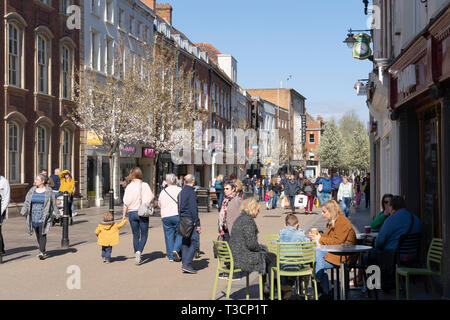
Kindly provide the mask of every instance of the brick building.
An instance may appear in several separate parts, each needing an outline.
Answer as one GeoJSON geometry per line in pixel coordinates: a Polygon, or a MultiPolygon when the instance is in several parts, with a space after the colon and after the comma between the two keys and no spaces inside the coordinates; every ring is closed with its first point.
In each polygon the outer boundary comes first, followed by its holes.
{"type": "Polygon", "coordinates": [[[320,160],[318,157],[316,150],[318,146],[325,127],[325,122],[321,116],[317,116],[317,119],[316,119],[307,113],[306,116],[306,141],[305,145],[306,153],[306,162],[305,177],[316,177],[320,175],[320,160]]]}
{"type": "MultiPolygon", "coordinates": [[[[23,202],[26,193],[33,184],[35,175],[43,169],[52,171],[56,168],[68,169],[73,173],[78,191],[80,176],[79,146],[80,136],[79,131],[74,124],[67,116],[67,110],[71,108],[74,72],[79,63],[79,30],[68,30],[66,23],[68,17],[65,13],[67,2],[52,0],[26,1],[6,0],[0,2],[0,7],[3,17],[0,22],[1,31],[0,46],[5,49],[0,51],[0,59],[5,62],[0,65],[0,71],[4,76],[0,78],[0,111],[4,120],[0,123],[0,129],[3,134],[0,140],[0,148],[5,151],[0,159],[0,173],[10,181],[11,189],[11,197],[10,214],[17,209],[17,203],[23,202]]],[[[79,4],[79,0],[74,0],[72,4],[79,4]]]]}

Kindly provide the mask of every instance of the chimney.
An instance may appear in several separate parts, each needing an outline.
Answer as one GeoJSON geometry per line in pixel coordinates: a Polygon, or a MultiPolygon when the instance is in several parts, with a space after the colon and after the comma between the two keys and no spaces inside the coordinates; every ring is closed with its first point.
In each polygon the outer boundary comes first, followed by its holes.
{"type": "Polygon", "coordinates": [[[164,4],[156,4],[156,14],[160,17],[166,20],[169,25],[172,25],[172,7],[171,5],[167,3],[162,3],[164,4]]]}
{"type": "Polygon", "coordinates": [[[141,0],[141,2],[142,2],[147,6],[154,11],[155,11],[156,5],[156,0],[141,0]]]}

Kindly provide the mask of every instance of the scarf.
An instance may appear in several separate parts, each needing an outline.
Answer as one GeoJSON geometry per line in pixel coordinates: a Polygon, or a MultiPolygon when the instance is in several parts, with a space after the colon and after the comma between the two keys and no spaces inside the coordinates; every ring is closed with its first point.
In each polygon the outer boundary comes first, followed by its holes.
{"type": "Polygon", "coordinates": [[[236,197],[236,196],[233,192],[233,194],[223,200],[221,208],[219,215],[219,232],[222,233],[222,231],[227,230],[227,223],[226,219],[227,215],[227,209],[228,203],[236,197]]]}

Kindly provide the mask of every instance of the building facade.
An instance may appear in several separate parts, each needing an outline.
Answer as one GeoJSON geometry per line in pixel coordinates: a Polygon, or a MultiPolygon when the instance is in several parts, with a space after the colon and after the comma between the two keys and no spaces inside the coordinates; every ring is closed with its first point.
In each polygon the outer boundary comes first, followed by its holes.
{"type": "Polygon", "coordinates": [[[317,116],[317,119],[316,119],[307,113],[306,116],[306,141],[305,145],[306,153],[306,162],[305,177],[317,178],[321,174],[320,160],[317,154],[316,150],[320,142],[321,135],[322,135],[325,129],[325,122],[321,116],[317,116]]]}
{"type": "MultiPolygon", "coordinates": [[[[1,92],[0,97],[0,108],[4,119],[0,124],[0,129],[3,133],[0,142],[0,148],[5,151],[0,159],[0,172],[9,180],[11,187],[11,203],[9,213],[17,213],[18,207],[24,200],[26,193],[34,183],[34,178],[43,168],[51,173],[55,168],[69,169],[76,182],[76,195],[79,191],[80,175],[79,146],[80,132],[68,116],[73,105],[72,101],[74,74],[79,62],[80,43],[78,30],[68,30],[66,23],[68,17],[66,10],[69,2],[52,0],[28,1],[6,1],[0,2],[0,7],[3,17],[0,22],[2,32],[0,58],[3,62],[0,66],[0,70],[3,75],[0,79],[1,92]]],[[[78,4],[78,1],[71,1],[70,4],[78,4]]]]}

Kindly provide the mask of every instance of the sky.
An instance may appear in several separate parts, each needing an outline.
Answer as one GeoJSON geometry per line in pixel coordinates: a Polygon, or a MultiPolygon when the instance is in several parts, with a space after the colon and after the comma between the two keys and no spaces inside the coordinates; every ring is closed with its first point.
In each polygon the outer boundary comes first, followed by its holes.
{"type": "Polygon", "coordinates": [[[314,116],[321,115],[326,121],[333,117],[337,120],[348,111],[354,110],[360,119],[366,123],[370,120],[365,96],[357,96],[354,86],[358,79],[367,79],[373,64],[368,60],[357,60],[352,57],[352,51],[342,42],[346,37],[349,29],[367,29],[367,20],[369,16],[364,16],[364,6],[362,0],[226,0],[158,0],[158,3],[167,2],[173,6],[172,25],[185,34],[193,42],[209,42],[223,54],[232,54],[238,62],[238,84],[244,88],[278,88],[281,84],[285,88],[293,88],[307,98],[306,103],[307,112],[314,116]]]}

